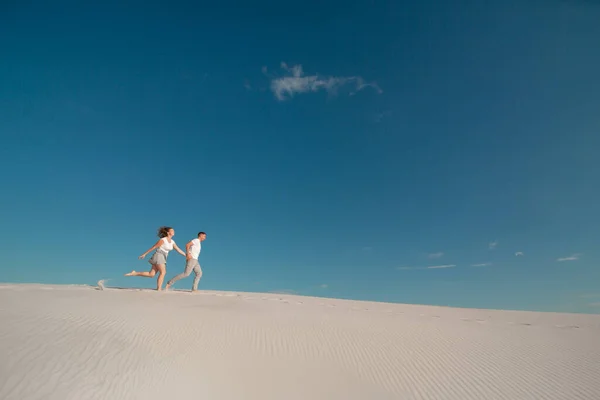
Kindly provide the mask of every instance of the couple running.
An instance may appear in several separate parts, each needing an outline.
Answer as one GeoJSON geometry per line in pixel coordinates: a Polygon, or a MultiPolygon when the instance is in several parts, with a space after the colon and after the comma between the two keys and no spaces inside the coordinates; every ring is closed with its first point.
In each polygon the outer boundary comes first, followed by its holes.
{"type": "Polygon", "coordinates": [[[202,275],[202,271],[198,259],[201,249],[201,242],[205,240],[206,236],[205,232],[199,232],[197,237],[186,244],[186,252],[184,253],[176,244],[172,238],[175,234],[174,228],[169,227],[159,227],[158,232],[159,240],[148,250],[138,257],[142,260],[149,253],[156,250],[149,261],[152,267],[149,272],[137,272],[134,270],[124,276],[140,276],[153,278],[158,272],[157,285],[157,290],[161,291],[166,272],[167,257],[170,251],[174,249],[187,259],[184,272],[176,276],[167,282],[165,289],[169,289],[175,282],[190,275],[193,269],[195,274],[195,278],[193,282],[192,291],[196,291],[199,282],[202,275]]]}

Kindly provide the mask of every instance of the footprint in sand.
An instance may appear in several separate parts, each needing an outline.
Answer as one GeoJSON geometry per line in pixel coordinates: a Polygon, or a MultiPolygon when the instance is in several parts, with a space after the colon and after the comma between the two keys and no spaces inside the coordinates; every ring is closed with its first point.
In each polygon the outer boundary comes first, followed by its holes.
{"type": "Polygon", "coordinates": [[[527,326],[531,326],[534,324],[522,322],[509,322],[509,324],[514,325],[527,326]]]}
{"type": "Polygon", "coordinates": [[[581,327],[574,325],[557,325],[554,327],[558,328],[563,329],[578,329],[581,327]]]}
{"type": "Polygon", "coordinates": [[[486,320],[478,319],[461,318],[462,321],[467,322],[476,322],[482,324],[486,322],[486,320]]]}

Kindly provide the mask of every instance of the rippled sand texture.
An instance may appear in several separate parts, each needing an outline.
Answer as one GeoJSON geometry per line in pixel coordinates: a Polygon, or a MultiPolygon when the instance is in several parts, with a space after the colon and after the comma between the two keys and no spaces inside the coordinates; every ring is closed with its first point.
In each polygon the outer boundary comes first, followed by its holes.
{"type": "Polygon", "coordinates": [[[0,400],[165,399],[397,399],[590,399],[600,400],[600,316],[460,309],[313,298],[288,295],[212,292],[158,292],[147,290],[110,289],[100,290],[82,286],[0,285],[0,400]]]}

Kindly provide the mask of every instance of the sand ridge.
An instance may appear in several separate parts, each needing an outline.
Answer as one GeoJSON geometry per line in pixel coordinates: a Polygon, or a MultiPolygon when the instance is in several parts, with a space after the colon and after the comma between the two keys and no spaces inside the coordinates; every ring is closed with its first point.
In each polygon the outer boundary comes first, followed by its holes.
{"type": "Polygon", "coordinates": [[[175,291],[160,293],[151,290],[96,288],[80,286],[20,285],[0,284],[0,399],[149,399],[196,395],[203,398],[228,399],[600,399],[600,316],[592,315],[465,309],[316,298],[295,295],[201,291],[194,293],[175,291]]]}

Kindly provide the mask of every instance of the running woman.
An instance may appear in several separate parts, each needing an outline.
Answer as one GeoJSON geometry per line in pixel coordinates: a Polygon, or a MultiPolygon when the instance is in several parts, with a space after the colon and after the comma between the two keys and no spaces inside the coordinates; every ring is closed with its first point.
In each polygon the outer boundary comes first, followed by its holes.
{"type": "Polygon", "coordinates": [[[157,234],[160,239],[151,248],[138,257],[143,260],[149,252],[156,250],[150,259],[151,269],[147,272],[137,272],[134,270],[129,273],[125,274],[125,276],[139,276],[153,278],[158,271],[157,286],[157,291],[161,291],[166,271],[167,258],[170,251],[174,249],[183,256],[187,255],[178,247],[173,239],[175,232],[173,228],[164,226],[159,228],[157,234]]]}

